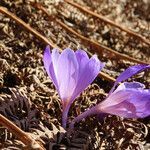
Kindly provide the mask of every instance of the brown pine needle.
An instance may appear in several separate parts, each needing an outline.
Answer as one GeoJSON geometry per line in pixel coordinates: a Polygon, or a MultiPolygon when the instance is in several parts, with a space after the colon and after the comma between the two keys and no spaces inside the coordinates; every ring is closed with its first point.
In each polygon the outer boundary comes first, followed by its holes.
{"type": "Polygon", "coordinates": [[[54,47],[59,49],[60,48],[51,41],[46,38],[37,31],[34,29],[29,25],[19,18],[12,13],[8,11],[5,7],[0,7],[0,12],[6,15],[10,18],[14,20],[23,27],[25,28],[23,29],[25,29],[34,35],[40,40],[42,41],[47,45],[49,45],[53,47],[54,49],[54,47]]]}
{"type": "Polygon", "coordinates": [[[9,120],[7,118],[0,114],[0,124],[5,127],[11,132],[21,141],[26,145],[29,146],[34,149],[35,148],[40,150],[44,150],[45,149],[34,140],[33,139],[33,138],[28,135],[22,130],[9,120]]]}
{"type": "MultiPolygon", "coordinates": [[[[100,44],[97,42],[87,38],[76,32],[76,31],[69,27],[61,21],[59,19],[55,18],[55,21],[64,28],[71,33],[75,35],[87,43],[87,44],[92,45],[93,45],[95,51],[99,53],[101,56],[101,52],[105,50],[106,50],[106,51],[111,53],[111,55],[113,54],[119,57],[116,58],[118,59],[122,59],[130,61],[137,63],[144,64],[148,64],[147,62],[141,61],[131,57],[124,54],[122,54],[112,49],[100,44]]],[[[44,7],[38,3],[37,5],[37,3],[35,4],[37,8],[41,10],[49,17],[50,17],[50,19],[52,18],[44,7]]]]}
{"type": "Polygon", "coordinates": [[[132,36],[133,36],[139,39],[143,42],[148,45],[150,45],[150,41],[149,41],[139,34],[134,32],[135,31],[133,31],[121,26],[118,24],[108,19],[101,15],[91,11],[84,7],[80,5],[69,0],[64,0],[64,1],[77,8],[84,12],[85,12],[93,16],[94,17],[95,17],[103,21],[104,22],[105,22],[115,27],[116,27],[132,36]]]}

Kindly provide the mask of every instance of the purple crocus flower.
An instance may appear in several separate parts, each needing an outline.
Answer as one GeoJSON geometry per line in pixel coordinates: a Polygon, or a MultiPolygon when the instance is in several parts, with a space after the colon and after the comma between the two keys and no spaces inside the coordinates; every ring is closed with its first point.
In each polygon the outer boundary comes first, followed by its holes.
{"type": "Polygon", "coordinates": [[[62,101],[62,114],[62,125],[65,129],[66,125],[68,112],[71,105],[74,101],[77,96],[93,81],[98,74],[100,70],[104,67],[104,64],[100,62],[96,55],[95,55],[89,59],[89,58],[85,51],[81,50],[77,50],[76,52],[68,48],[66,49],[60,54],[57,49],[53,49],[51,54],[49,46],[47,46],[44,53],[44,59],[43,57],[44,66],[49,76],[53,82],[55,86],[62,101]]]}
{"type": "Polygon", "coordinates": [[[116,85],[120,82],[127,79],[132,76],[146,69],[150,69],[150,65],[134,65],[136,66],[132,66],[127,69],[122,73],[120,75],[117,79],[105,100],[90,109],[89,109],[74,119],[73,120],[70,126],[71,127],[73,127],[74,123],[79,121],[88,116],[95,114],[103,113],[116,115],[127,118],[142,118],[146,117],[150,115],[150,89],[145,89],[145,86],[142,84],[138,82],[125,82],[119,85],[115,91],[115,89],[116,85]]]}

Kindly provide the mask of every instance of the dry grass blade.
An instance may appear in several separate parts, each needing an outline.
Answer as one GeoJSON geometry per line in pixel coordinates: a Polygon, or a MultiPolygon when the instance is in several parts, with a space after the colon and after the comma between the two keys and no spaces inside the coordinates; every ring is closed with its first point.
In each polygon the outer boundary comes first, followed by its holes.
{"type": "Polygon", "coordinates": [[[44,148],[43,148],[34,140],[23,131],[10,121],[2,115],[0,113],[0,124],[7,128],[22,141],[25,145],[29,146],[30,144],[30,149],[32,146],[32,149],[37,148],[35,149],[44,150],[44,148]]]}
{"type": "Polygon", "coordinates": [[[43,41],[44,43],[56,48],[57,47],[59,49],[57,45],[56,45],[51,41],[50,41],[42,35],[37,31],[31,27],[19,18],[12,13],[7,10],[6,8],[2,7],[0,7],[0,12],[6,15],[17,22],[19,24],[27,30],[38,38],[38,39],[43,41]]]}
{"type": "Polygon", "coordinates": [[[145,43],[145,44],[150,45],[150,42],[142,36],[128,29],[117,24],[110,20],[105,18],[105,17],[101,15],[91,11],[84,7],[79,5],[79,4],[73,2],[69,0],[64,0],[64,1],[77,8],[80,9],[80,10],[85,12],[103,21],[115,27],[116,27],[132,36],[133,36],[139,39],[145,43]]]}
{"type": "MultiPolygon", "coordinates": [[[[111,55],[114,54],[116,56],[118,56],[117,59],[122,59],[131,61],[136,63],[145,64],[149,64],[146,62],[144,62],[128,56],[124,54],[119,53],[112,49],[100,44],[97,42],[89,39],[76,32],[76,31],[69,27],[61,21],[59,19],[55,18],[55,21],[65,29],[69,32],[75,35],[88,44],[93,45],[95,51],[100,54],[105,50],[106,50],[106,51],[111,53],[111,55]]],[[[47,11],[42,5],[38,4],[36,4],[37,7],[45,13],[48,17],[52,18],[47,11]]]]}

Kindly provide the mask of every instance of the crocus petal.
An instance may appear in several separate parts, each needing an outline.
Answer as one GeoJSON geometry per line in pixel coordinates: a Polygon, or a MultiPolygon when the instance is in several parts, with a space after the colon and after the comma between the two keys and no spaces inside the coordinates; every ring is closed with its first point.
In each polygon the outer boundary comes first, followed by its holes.
{"type": "Polygon", "coordinates": [[[60,54],[58,50],[57,49],[53,49],[51,56],[52,60],[52,65],[50,67],[51,78],[54,80],[52,80],[58,92],[59,92],[59,88],[57,78],[57,72],[58,64],[58,60],[60,56],[60,54]]]}
{"type": "Polygon", "coordinates": [[[145,85],[139,82],[125,82],[121,84],[117,87],[117,89],[112,93],[115,93],[122,90],[129,89],[138,89],[136,90],[140,89],[144,89],[145,87],[145,85]]]}
{"type": "Polygon", "coordinates": [[[134,75],[139,73],[145,70],[146,69],[150,68],[150,65],[145,64],[141,64],[139,65],[135,65],[130,67],[120,74],[116,80],[116,82],[115,82],[113,87],[112,88],[109,93],[110,95],[114,90],[115,88],[118,83],[123,81],[133,76],[134,75]]]}
{"type": "Polygon", "coordinates": [[[58,50],[57,49],[53,49],[52,51],[51,58],[52,56],[52,61],[55,74],[57,73],[58,64],[58,60],[60,55],[58,50]]]}
{"type": "Polygon", "coordinates": [[[59,54],[58,50],[54,49],[53,48],[52,54],[51,54],[49,46],[47,46],[44,52],[43,63],[44,61],[44,66],[46,70],[46,71],[50,78],[53,82],[57,90],[58,90],[58,85],[56,77],[56,74],[57,62],[60,54],[59,54]]]}
{"type": "Polygon", "coordinates": [[[50,66],[52,62],[50,50],[50,48],[48,45],[45,49],[43,58],[44,66],[48,75],[49,75],[49,78],[51,76],[49,70],[50,66]]]}
{"type": "Polygon", "coordinates": [[[79,65],[80,63],[79,68],[79,75],[82,75],[83,70],[84,70],[86,65],[89,61],[89,58],[86,52],[82,50],[77,50],[75,53],[78,63],[79,65]]]}
{"type": "Polygon", "coordinates": [[[121,84],[114,92],[109,95],[109,97],[101,103],[99,105],[99,109],[103,112],[112,114],[128,118],[141,118],[150,115],[150,108],[149,110],[150,102],[150,90],[144,89],[142,84],[137,82],[133,83],[129,83],[128,82],[121,84]]]}
{"type": "Polygon", "coordinates": [[[80,79],[79,77],[76,88],[73,94],[72,99],[73,100],[90,84],[91,84],[94,79],[95,79],[99,72],[104,66],[104,63],[101,63],[97,57],[98,56],[94,55],[89,60],[88,57],[84,52],[80,51],[79,50],[76,54],[79,65],[80,63],[79,70],[79,75],[80,79]],[[83,58],[84,56],[84,60],[83,58]]]}
{"type": "Polygon", "coordinates": [[[78,71],[77,71],[79,67],[77,59],[74,52],[72,51],[74,50],[69,49],[65,49],[60,56],[58,62],[57,73],[56,73],[59,89],[59,94],[61,98],[63,101],[70,100],[71,97],[76,86],[78,79],[78,71]]]}
{"type": "Polygon", "coordinates": [[[107,107],[115,105],[120,103],[125,100],[125,98],[129,99],[131,94],[132,94],[131,91],[131,90],[136,91],[140,90],[144,90],[144,86],[145,88],[144,84],[142,84],[138,82],[123,82],[125,83],[121,83],[114,92],[109,95],[103,102],[101,102],[102,105],[107,107]]]}

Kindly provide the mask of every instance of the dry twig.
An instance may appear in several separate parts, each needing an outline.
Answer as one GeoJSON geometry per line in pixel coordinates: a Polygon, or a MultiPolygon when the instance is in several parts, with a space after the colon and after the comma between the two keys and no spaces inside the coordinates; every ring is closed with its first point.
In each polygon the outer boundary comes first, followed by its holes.
{"type": "Polygon", "coordinates": [[[85,12],[93,16],[94,17],[95,17],[115,27],[116,27],[132,36],[133,36],[139,39],[145,43],[145,44],[150,45],[150,42],[142,36],[138,34],[133,31],[119,25],[101,15],[91,11],[84,7],[80,5],[69,0],[64,0],[64,1],[77,8],[80,9],[80,10],[85,12]]]}

